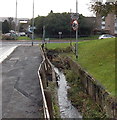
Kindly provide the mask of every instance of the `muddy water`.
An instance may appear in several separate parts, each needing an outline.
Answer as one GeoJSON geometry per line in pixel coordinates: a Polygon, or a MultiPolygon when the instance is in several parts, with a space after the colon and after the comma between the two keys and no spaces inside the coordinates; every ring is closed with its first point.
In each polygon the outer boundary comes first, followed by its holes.
{"type": "Polygon", "coordinates": [[[78,111],[71,103],[68,99],[67,94],[67,89],[70,87],[67,86],[67,82],[65,77],[63,73],[61,72],[56,68],[55,69],[56,74],[57,73],[59,77],[58,86],[59,86],[58,89],[58,100],[60,108],[61,118],[82,118],[82,117],[78,111]]]}

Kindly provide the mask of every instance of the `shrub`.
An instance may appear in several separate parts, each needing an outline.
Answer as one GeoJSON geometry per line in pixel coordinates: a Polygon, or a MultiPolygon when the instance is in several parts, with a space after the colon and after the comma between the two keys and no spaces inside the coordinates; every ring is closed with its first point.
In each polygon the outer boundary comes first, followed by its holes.
{"type": "Polygon", "coordinates": [[[15,40],[15,37],[10,36],[2,35],[2,40],[15,40]]]}

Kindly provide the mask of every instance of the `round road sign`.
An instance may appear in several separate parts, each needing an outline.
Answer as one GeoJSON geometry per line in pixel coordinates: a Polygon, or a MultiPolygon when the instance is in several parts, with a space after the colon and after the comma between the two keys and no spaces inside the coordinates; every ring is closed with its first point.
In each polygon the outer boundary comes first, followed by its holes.
{"type": "Polygon", "coordinates": [[[75,20],[72,22],[72,26],[73,30],[77,30],[78,28],[78,22],[79,21],[75,20]]]}

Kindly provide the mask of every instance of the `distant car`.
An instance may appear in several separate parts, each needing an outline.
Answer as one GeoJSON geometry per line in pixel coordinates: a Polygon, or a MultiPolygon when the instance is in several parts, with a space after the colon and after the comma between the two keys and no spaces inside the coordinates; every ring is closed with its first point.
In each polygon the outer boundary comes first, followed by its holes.
{"type": "Polygon", "coordinates": [[[26,36],[26,33],[24,32],[19,32],[19,36],[26,36]]]}
{"type": "Polygon", "coordinates": [[[6,33],[3,35],[7,36],[11,36],[11,33],[6,33]]]}
{"type": "Polygon", "coordinates": [[[100,39],[111,38],[115,38],[115,36],[107,34],[102,34],[104,35],[100,35],[99,38],[100,39]]]}
{"type": "Polygon", "coordinates": [[[17,36],[15,37],[19,36],[14,32],[10,32],[12,33],[5,33],[4,36],[9,36],[14,37],[17,36]]]}

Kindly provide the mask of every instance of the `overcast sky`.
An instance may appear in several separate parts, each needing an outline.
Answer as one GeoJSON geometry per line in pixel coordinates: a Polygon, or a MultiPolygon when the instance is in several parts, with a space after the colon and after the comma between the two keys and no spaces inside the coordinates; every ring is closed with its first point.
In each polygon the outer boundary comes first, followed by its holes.
{"type": "MultiPolygon", "coordinates": [[[[37,17],[38,15],[43,16],[49,15],[48,14],[52,9],[54,13],[58,12],[62,13],[63,12],[70,12],[70,9],[72,9],[72,12],[75,12],[76,8],[76,0],[34,0],[35,2],[35,13],[34,17],[37,17]]],[[[16,0],[0,0],[0,17],[15,17],[16,1],[16,0]]],[[[18,18],[32,18],[32,12],[33,6],[32,8],[33,0],[17,0],[18,3],[18,10],[17,15],[18,13],[18,18]]],[[[85,16],[93,16],[94,14],[90,12],[89,8],[90,4],[90,1],[92,0],[78,0],[78,11],[79,13],[84,15],[85,16]]]]}

